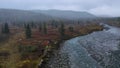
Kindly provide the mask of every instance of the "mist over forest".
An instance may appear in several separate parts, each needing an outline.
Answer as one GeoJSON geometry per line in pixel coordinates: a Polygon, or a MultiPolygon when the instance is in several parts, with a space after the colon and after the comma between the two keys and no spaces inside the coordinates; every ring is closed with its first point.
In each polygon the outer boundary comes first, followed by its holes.
{"type": "Polygon", "coordinates": [[[119,0],[110,0],[112,1],[104,0],[90,0],[92,1],[84,0],[58,0],[60,1],[52,0],[46,0],[42,1],[38,0],[1,0],[0,3],[0,68],[120,68],[120,19],[119,0]]]}

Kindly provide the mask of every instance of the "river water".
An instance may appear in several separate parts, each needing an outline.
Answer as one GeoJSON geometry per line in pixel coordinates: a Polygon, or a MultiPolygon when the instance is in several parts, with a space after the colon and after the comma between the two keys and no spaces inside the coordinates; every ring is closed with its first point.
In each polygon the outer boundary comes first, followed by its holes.
{"type": "Polygon", "coordinates": [[[117,48],[120,42],[120,28],[115,27],[106,25],[104,25],[106,29],[102,31],[93,32],[93,33],[87,35],[74,38],[65,42],[59,51],[58,54],[56,54],[54,58],[49,62],[49,68],[105,68],[108,64],[109,66],[110,59],[109,61],[109,57],[110,51],[113,51],[119,49],[117,48]]]}

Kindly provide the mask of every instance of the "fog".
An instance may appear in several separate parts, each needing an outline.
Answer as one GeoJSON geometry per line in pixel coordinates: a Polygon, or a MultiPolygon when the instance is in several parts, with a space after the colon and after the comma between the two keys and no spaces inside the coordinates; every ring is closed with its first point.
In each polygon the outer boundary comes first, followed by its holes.
{"type": "Polygon", "coordinates": [[[54,9],[65,10],[82,11],[86,11],[96,15],[101,15],[99,16],[103,15],[106,16],[104,15],[109,16],[120,16],[120,8],[119,10],[120,3],[119,5],[120,1],[120,0],[0,0],[0,8],[4,8],[19,9],[24,9],[31,10],[35,9],[42,10],[54,9]]]}

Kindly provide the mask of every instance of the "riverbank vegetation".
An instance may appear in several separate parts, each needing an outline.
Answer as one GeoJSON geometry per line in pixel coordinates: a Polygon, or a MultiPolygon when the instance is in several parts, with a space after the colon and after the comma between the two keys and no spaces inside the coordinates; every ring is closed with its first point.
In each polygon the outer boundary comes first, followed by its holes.
{"type": "MultiPolygon", "coordinates": [[[[92,23],[92,21],[89,21],[89,23],[80,24],[80,22],[76,22],[56,21],[47,21],[49,22],[44,22],[38,23],[34,22],[28,23],[20,23],[22,24],[15,23],[7,24],[7,31],[5,35],[3,32],[1,27],[0,39],[1,37],[0,46],[0,68],[38,68],[38,67],[43,68],[43,67],[47,62],[54,52],[55,50],[59,49],[61,43],[66,40],[79,36],[85,35],[91,33],[95,31],[99,31],[103,30],[103,27],[100,25],[96,23],[92,23]],[[4,42],[1,40],[5,40],[4,42]],[[4,35],[6,36],[3,36],[4,35]],[[41,66],[42,64],[42,67],[41,66]]],[[[7,23],[2,23],[1,26],[5,24],[7,23]]]]}

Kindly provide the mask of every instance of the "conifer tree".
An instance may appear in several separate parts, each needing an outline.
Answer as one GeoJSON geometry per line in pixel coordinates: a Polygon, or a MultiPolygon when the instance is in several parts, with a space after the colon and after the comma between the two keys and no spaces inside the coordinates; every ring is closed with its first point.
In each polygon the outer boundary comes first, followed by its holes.
{"type": "Polygon", "coordinates": [[[47,26],[45,22],[43,25],[43,33],[46,34],[47,34],[47,26]]]}
{"type": "Polygon", "coordinates": [[[26,36],[27,39],[31,38],[31,36],[32,32],[31,34],[31,29],[29,24],[27,24],[25,28],[25,32],[26,36]]]}
{"type": "Polygon", "coordinates": [[[2,33],[9,34],[10,32],[9,28],[8,23],[5,23],[2,27],[2,33]]]}
{"type": "Polygon", "coordinates": [[[64,25],[65,24],[61,23],[60,29],[59,32],[60,30],[61,39],[63,39],[65,35],[65,30],[64,25]]]}
{"type": "Polygon", "coordinates": [[[38,27],[39,32],[43,31],[42,30],[42,25],[40,23],[38,27]]]}
{"type": "Polygon", "coordinates": [[[70,33],[71,32],[75,31],[74,30],[74,29],[71,25],[69,28],[70,33]]]}

